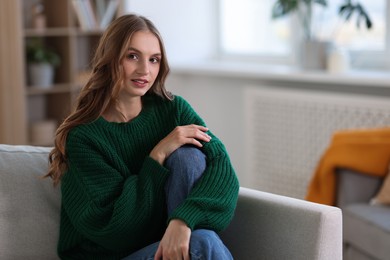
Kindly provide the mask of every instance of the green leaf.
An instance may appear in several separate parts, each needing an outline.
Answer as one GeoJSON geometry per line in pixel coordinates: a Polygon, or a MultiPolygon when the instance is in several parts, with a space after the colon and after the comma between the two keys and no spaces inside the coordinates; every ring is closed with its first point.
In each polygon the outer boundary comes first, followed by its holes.
{"type": "Polygon", "coordinates": [[[324,7],[328,6],[327,5],[327,1],[325,0],[315,0],[312,2],[322,5],[324,7]]]}
{"type": "Polygon", "coordinates": [[[272,10],[272,18],[279,18],[284,16],[292,12],[298,8],[298,1],[296,0],[280,0],[274,3],[272,10]]]}
{"type": "Polygon", "coordinates": [[[346,1],[346,3],[339,8],[339,15],[345,19],[347,21],[349,21],[353,14],[356,12],[357,14],[356,26],[360,29],[360,24],[363,19],[365,22],[365,24],[368,29],[372,28],[372,22],[367,12],[360,3],[354,4],[349,0],[350,1],[346,1]]]}
{"type": "Polygon", "coordinates": [[[46,46],[45,45],[42,38],[32,38],[27,41],[26,46],[26,56],[27,62],[32,63],[48,63],[54,66],[58,66],[60,64],[61,60],[59,55],[54,51],[50,48],[46,46]]]}

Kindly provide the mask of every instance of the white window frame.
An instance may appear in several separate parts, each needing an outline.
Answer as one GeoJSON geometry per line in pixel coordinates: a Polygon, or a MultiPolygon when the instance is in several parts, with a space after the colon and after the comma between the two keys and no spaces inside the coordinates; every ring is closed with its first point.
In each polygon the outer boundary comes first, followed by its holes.
{"type": "Polygon", "coordinates": [[[386,19],[385,46],[385,50],[381,51],[349,51],[351,62],[352,68],[357,69],[363,69],[386,70],[390,70],[390,12],[390,0],[386,0],[385,5],[386,3],[386,16],[385,14],[386,19]],[[355,64],[356,59],[361,59],[367,62],[364,64],[355,64]]]}

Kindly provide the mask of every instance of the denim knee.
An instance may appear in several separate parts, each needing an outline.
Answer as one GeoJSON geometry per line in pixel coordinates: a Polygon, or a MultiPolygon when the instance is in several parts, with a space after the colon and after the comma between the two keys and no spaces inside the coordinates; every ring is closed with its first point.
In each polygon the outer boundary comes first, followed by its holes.
{"type": "Polygon", "coordinates": [[[220,238],[214,231],[205,229],[199,229],[193,231],[191,235],[190,246],[190,251],[191,259],[214,259],[229,260],[233,258],[230,252],[224,244],[220,238]]]}
{"type": "Polygon", "coordinates": [[[206,167],[206,158],[202,151],[195,147],[191,146],[184,146],[179,148],[170,155],[166,161],[165,166],[170,170],[171,174],[168,180],[167,185],[168,185],[167,189],[173,189],[171,192],[178,189],[187,193],[189,192],[198,180],[202,175],[206,167]]]}
{"type": "Polygon", "coordinates": [[[185,169],[191,169],[191,171],[199,172],[203,172],[206,167],[206,162],[204,153],[198,148],[194,146],[189,145],[185,145],[175,150],[166,160],[165,165],[168,169],[173,170],[178,167],[185,169]]]}
{"type": "Polygon", "coordinates": [[[186,198],[202,175],[206,167],[206,157],[201,150],[193,146],[184,146],[179,148],[168,157],[166,161],[165,166],[169,169],[171,174],[166,182],[165,189],[168,215],[180,205],[186,198]]]}

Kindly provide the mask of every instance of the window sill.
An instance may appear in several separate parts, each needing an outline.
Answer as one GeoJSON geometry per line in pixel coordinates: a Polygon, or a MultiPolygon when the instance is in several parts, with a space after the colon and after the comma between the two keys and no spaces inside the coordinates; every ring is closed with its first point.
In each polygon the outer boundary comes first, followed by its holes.
{"type": "Polygon", "coordinates": [[[287,66],[275,65],[269,65],[269,66],[250,63],[206,61],[201,62],[187,63],[177,63],[171,64],[171,70],[173,75],[191,75],[240,78],[254,80],[263,80],[283,82],[300,82],[315,83],[337,85],[348,85],[369,87],[390,88],[390,72],[384,71],[375,71],[353,70],[343,73],[331,73],[324,71],[305,71],[287,66]]]}

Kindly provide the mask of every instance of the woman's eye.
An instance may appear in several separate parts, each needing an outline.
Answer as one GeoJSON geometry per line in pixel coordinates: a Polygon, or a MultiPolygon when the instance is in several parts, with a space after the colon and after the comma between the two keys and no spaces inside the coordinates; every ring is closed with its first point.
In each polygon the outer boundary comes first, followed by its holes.
{"type": "Polygon", "coordinates": [[[160,60],[157,58],[152,58],[149,60],[153,63],[159,63],[160,60]]]}
{"type": "Polygon", "coordinates": [[[137,55],[133,54],[128,54],[126,57],[128,58],[126,59],[135,60],[138,58],[137,55]]]}

